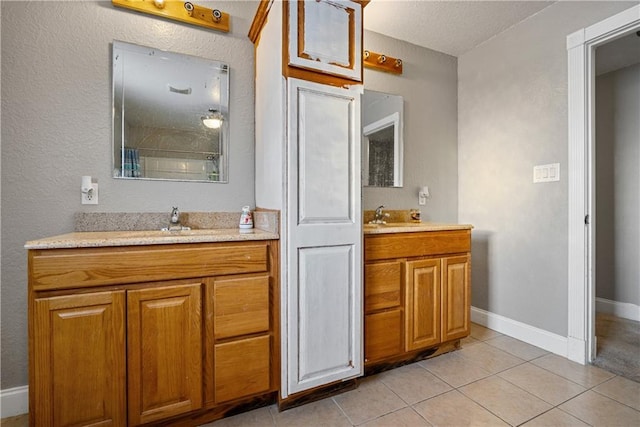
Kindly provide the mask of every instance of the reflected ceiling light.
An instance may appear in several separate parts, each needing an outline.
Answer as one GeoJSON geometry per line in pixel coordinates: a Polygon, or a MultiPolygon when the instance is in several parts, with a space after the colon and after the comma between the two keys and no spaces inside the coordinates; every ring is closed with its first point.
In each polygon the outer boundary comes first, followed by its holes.
{"type": "Polygon", "coordinates": [[[209,114],[201,118],[204,125],[208,128],[216,129],[220,128],[224,119],[222,113],[214,109],[210,109],[209,114]]]}

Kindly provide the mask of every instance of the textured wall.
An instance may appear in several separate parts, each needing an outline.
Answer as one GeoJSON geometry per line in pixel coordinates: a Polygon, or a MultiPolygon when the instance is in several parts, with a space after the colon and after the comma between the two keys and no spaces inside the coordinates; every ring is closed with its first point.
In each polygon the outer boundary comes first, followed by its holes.
{"type": "Polygon", "coordinates": [[[114,8],[110,2],[8,2],[2,1],[2,61],[2,295],[1,389],[27,384],[27,279],[25,241],[72,231],[74,212],[168,212],[173,205],[184,211],[239,211],[244,204],[253,204],[254,144],[254,71],[253,46],[246,36],[258,3],[250,1],[199,1],[203,5],[219,8],[231,15],[231,32],[227,34],[114,8]],[[220,184],[115,180],[111,178],[111,42],[115,39],[223,61],[230,65],[230,175],[228,184],[220,184]],[[79,188],[82,174],[98,178],[100,204],[96,206],[81,206],[79,188]]]}
{"type": "Polygon", "coordinates": [[[389,209],[400,209],[421,208],[423,221],[456,222],[458,206],[457,123],[457,61],[454,57],[369,31],[364,32],[364,48],[379,53],[383,53],[403,60],[403,75],[397,75],[364,68],[364,85],[366,89],[398,95],[404,97],[404,180],[402,188],[363,187],[363,209],[369,210],[383,204],[389,209]],[[425,206],[418,206],[418,188],[429,185],[432,197],[425,206]]]}
{"type": "Polygon", "coordinates": [[[567,334],[568,197],[567,174],[568,145],[567,140],[567,64],[566,35],[630,7],[637,2],[557,2],[458,58],[459,132],[459,221],[474,224],[472,269],[473,279],[472,306],[563,336],[567,334]],[[560,182],[532,184],[532,166],[560,162],[560,182]]]}
{"type": "Polygon", "coordinates": [[[596,296],[614,301],[640,305],[640,219],[640,124],[640,63],[597,77],[596,82],[596,279],[596,296]]]}

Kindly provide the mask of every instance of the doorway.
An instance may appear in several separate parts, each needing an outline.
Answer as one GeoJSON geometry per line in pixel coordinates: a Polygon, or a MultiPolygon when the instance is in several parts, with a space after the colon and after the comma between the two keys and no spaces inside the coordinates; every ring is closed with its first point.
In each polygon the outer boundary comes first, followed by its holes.
{"type": "Polygon", "coordinates": [[[595,208],[595,110],[594,106],[595,90],[595,48],[640,30],[640,4],[593,25],[573,33],[567,37],[569,80],[569,101],[568,105],[569,125],[569,161],[568,165],[569,197],[569,219],[568,230],[569,244],[568,295],[568,342],[567,355],[569,359],[583,364],[592,362],[596,354],[595,323],[595,223],[597,219],[595,208]]]}
{"type": "Polygon", "coordinates": [[[640,382],[640,360],[636,357],[640,352],[640,287],[640,232],[637,219],[640,215],[640,125],[637,120],[640,115],[640,35],[633,32],[597,47],[595,57],[595,146],[594,150],[595,210],[595,273],[595,320],[596,350],[592,364],[640,382]]]}

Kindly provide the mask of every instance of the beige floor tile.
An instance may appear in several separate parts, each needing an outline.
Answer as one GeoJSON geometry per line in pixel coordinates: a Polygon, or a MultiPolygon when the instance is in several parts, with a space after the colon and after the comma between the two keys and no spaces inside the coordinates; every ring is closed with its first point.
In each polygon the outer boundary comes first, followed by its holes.
{"type": "Polygon", "coordinates": [[[556,408],[555,408],[545,413],[522,425],[522,427],[588,427],[589,425],[567,413],[556,408]]]}
{"type": "Polygon", "coordinates": [[[493,330],[486,328],[485,327],[475,323],[471,323],[471,337],[476,339],[482,341],[500,336],[502,336],[502,334],[493,330]]]}
{"type": "Polygon", "coordinates": [[[355,426],[395,411],[408,405],[393,392],[383,383],[376,377],[365,378],[359,385],[357,389],[336,396],[332,399],[339,405],[351,422],[355,426]]]}
{"type": "Polygon", "coordinates": [[[29,425],[29,421],[28,414],[17,415],[19,416],[7,417],[0,420],[0,425],[3,427],[26,427],[29,425]]]}
{"type": "Polygon", "coordinates": [[[483,342],[463,349],[458,352],[459,355],[475,363],[492,374],[497,373],[521,364],[526,362],[524,360],[503,351],[495,347],[489,345],[483,342]]]}
{"type": "Polygon", "coordinates": [[[473,336],[468,336],[468,337],[461,339],[461,347],[464,348],[474,344],[480,343],[481,341],[477,339],[472,337],[473,336]]]}
{"type": "Polygon", "coordinates": [[[421,416],[434,426],[455,426],[459,427],[466,426],[509,426],[505,422],[472,400],[455,390],[415,404],[413,407],[421,416]]]}
{"type": "MultiPolygon", "coordinates": [[[[271,412],[270,407],[264,407],[230,417],[219,420],[212,423],[204,424],[203,427],[232,427],[251,426],[255,427],[270,426],[274,426],[274,421],[271,412]]],[[[277,411],[273,405],[273,408],[277,411]]]]}
{"type": "Polygon", "coordinates": [[[454,388],[456,388],[491,375],[489,372],[477,364],[459,355],[458,352],[446,354],[430,359],[419,362],[419,364],[454,388]]]}
{"type": "Polygon", "coordinates": [[[618,376],[594,388],[593,390],[599,393],[640,411],[640,383],[635,382],[623,377],[618,376]]]}
{"type": "Polygon", "coordinates": [[[416,412],[411,408],[404,408],[400,410],[368,422],[362,425],[368,427],[409,427],[430,426],[430,424],[416,412]]]}
{"type": "Polygon", "coordinates": [[[279,412],[276,406],[270,408],[276,426],[329,426],[334,427],[351,426],[351,424],[340,409],[330,397],[319,401],[313,402],[294,408],[279,412]]]}
{"type": "Polygon", "coordinates": [[[559,409],[569,413],[585,422],[594,426],[605,426],[609,427],[618,426],[636,426],[640,425],[640,412],[607,397],[592,391],[588,391],[559,406],[559,409]]]}
{"type": "Polygon", "coordinates": [[[527,361],[549,354],[548,352],[540,348],[508,336],[499,336],[501,337],[492,338],[484,342],[522,359],[527,361]]]}
{"type": "Polygon", "coordinates": [[[567,379],[557,375],[530,363],[526,363],[498,374],[498,376],[521,388],[539,398],[553,405],[558,405],[578,395],[587,389],[567,379]]]}
{"type": "Polygon", "coordinates": [[[556,374],[566,378],[588,388],[591,388],[608,380],[614,377],[615,375],[604,370],[590,365],[582,365],[565,358],[552,354],[530,361],[530,362],[556,374]]]}
{"type": "Polygon", "coordinates": [[[531,394],[504,380],[496,376],[492,376],[460,388],[461,392],[499,417],[512,425],[518,425],[531,419],[549,410],[552,406],[531,394]]]}
{"type": "Polygon", "coordinates": [[[385,372],[379,375],[379,379],[408,404],[410,405],[448,391],[452,389],[450,386],[416,363],[417,364],[408,365],[385,372]]]}

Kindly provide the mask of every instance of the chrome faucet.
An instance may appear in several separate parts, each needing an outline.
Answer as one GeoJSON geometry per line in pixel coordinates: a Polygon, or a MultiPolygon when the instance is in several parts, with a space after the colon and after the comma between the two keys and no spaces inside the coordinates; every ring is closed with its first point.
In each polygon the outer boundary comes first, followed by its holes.
{"type": "Polygon", "coordinates": [[[187,230],[190,228],[188,227],[183,227],[181,222],[180,221],[180,212],[177,207],[173,207],[171,210],[171,218],[169,221],[169,227],[167,227],[167,231],[178,231],[187,230]]]}
{"type": "Polygon", "coordinates": [[[386,224],[385,218],[389,218],[389,214],[383,212],[384,205],[380,205],[375,211],[374,218],[370,223],[377,224],[386,224]]]}

